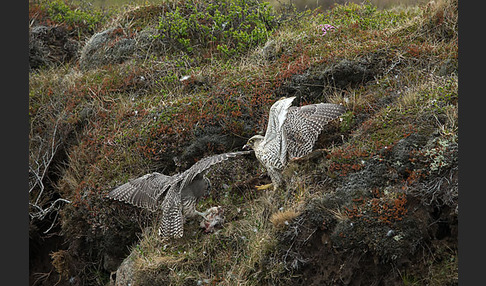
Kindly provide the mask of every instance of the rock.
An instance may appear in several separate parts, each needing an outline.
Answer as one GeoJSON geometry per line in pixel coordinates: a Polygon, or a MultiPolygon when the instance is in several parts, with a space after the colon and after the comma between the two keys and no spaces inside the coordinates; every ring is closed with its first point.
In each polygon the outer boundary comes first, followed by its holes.
{"type": "Polygon", "coordinates": [[[62,26],[35,26],[30,29],[29,38],[29,66],[31,69],[35,69],[46,66],[67,62],[73,59],[77,56],[77,52],[79,46],[78,42],[70,38],[67,29],[62,26]]]}
{"type": "Polygon", "coordinates": [[[133,285],[134,281],[134,260],[130,254],[124,261],[123,261],[116,272],[115,282],[114,285],[117,286],[128,286],[133,285]]]}
{"type": "Polygon", "coordinates": [[[391,163],[395,168],[399,174],[403,176],[407,176],[407,171],[415,169],[410,160],[412,155],[412,150],[418,150],[425,144],[427,139],[423,136],[416,134],[411,134],[411,135],[398,141],[391,151],[390,160],[391,163]]]}
{"type": "Polygon", "coordinates": [[[122,28],[111,28],[99,33],[94,34],[83,48],[81,52],[80,63],[81,68],[85,69],[89,69],[112,63],[121,63],[130,58],[136,50],[136,40],[126,37],[122,28]]]}
{"type": "Polygon", "coordinates": [[[343,185],[335,189],[337,193],[342,192],[344,196],[351,194],[355,191],[368,190],[379,187],[383,187],[389,185],[391,180],[387,165],[376,159],[371,159],[365,162],[363,169],[357,172],[349,174],[344,180],[343,185]]]}
{"type": "Polygon", "coordinates": [[[450,59],[446,59],[441,63],[437,72],[438,75],[441,76],[447,76],[453,73],[457,73],[457,61],[454,61],[450,59]]]}

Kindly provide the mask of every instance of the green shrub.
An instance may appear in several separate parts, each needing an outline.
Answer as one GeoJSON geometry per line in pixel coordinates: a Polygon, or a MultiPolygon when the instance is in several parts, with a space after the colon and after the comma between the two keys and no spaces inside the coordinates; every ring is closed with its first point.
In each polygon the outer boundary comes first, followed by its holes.
{"type": "Polygon", "coordinates": [[[255,0],[246,1],[240,0],[212,0],[203,2],[197,1],[178,2],[175,9],[170,9],[160,18],[158,28],[159,34],[154,36],[175,45],[178,48],[194,54],[201,54],[211,58],[215,53],[227,58],[243,53],[249,49],[266,41],[268,35],[276,26],[276,21],[268,4],[255,0]]]}
{"type": "Polygon", "coordinates": [[[30,2],[29,7],[30,13],[40,15],[45,19],[37,19],[43,24],[57,24],[66,25],[69,29],[78,31],[78,34],[92,34],[98,26],[101,25],[106,18],[106,13],[89,8],[85,9],[67,2],[66,0],[41,0],[37,2],[30,2]]]}
{"type": "Polygon", "coordinates": [[[407,15],[398,11],[384,10],[377,10],[377,7],[369,2],[365,2],[362,4],[348,3],[344,5],[338,5],[326,13],[322,13],[323,23],[330,23],[337,27],[350,27],[359,30],[378,30],[387,27],[393,27],[398,25],[404,20],[408,19],[407,15]]]}

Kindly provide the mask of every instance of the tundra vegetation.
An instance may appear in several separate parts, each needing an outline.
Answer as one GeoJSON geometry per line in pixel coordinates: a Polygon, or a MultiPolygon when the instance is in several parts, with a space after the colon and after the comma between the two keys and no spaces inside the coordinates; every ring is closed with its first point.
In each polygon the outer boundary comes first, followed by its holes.
{"type": "Polygon", "coordinates": [[[379,9],[371,3],[335,5],[331,8],[299,11],[285,4],[277,8],[256,0],[165,1],[159,4],[130,5],[104,10],[60,0],[29,0],[29,70],[29,211],[30,285],[107,285],[114,282],[135,285],[378,285],[458,285],[458,0],[438,0],[423,4],[379,9]],[[211,194],[197,205],[200,210],[219,205],[224,209],[224,224],[213,232],[203,233],[197,220],[187,220],[183,238],[163,241],[157,236],[157,214],[106,198],[107,192],[131,179],[153,171],[170,175],[184,170],[206,155],[239,150],[250,136],[265,131],[268,109],[281,96],[297,96],[297,104],[328,102],[343,104],[348,112],[324,129],[311,156],[291,163],[284,172],[285,188],[258,192],[253,186],[270,182],[254,156],[245,156],[213,167],[208,175],[212,183],[211,194]]]}

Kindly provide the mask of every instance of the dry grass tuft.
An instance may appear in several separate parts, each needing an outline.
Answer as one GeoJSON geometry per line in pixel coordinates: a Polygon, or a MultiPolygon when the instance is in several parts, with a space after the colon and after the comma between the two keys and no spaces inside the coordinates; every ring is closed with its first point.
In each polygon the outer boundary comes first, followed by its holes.
{"type": "Polygon", "coordinates": [[[71,258],[70,254],[65,250],[58,250],[60,251],[52,252],[50,255],[52,260],[52,264],[60,275],[61,277],[65,278],[65,279],[69,277],[69,261],[71,258]]]}
{"type": "Polygon", "coordinates": [[[288,225],[291,221],[299,215],[298,211],[292,210],[288,210],[284,211],[280,211],[273,214],[270,218],[270,222],[272,223],[275,228],[279,229],[283,228],[288,225]]]}
{"type": "Polygon", "coordinates": [[[338,208],[334,210],[330,209],[327,210],[335,217],[338,222],[341,222],[349,220],[349,218],[348,214],[345,213],[347,212],[340,210],[342,209],[338,208]]]}

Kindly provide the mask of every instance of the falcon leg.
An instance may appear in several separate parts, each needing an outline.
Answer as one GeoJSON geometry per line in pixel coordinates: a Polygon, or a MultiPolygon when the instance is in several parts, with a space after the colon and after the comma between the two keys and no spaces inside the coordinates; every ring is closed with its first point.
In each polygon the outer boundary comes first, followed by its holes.
{"type": "Polygon", "coordinates": [[[194,210],[194,214],[196,215],[200,215],[200,216],[204,217],[209,213],[207,211],[203,212],[200,212],[196,210],[194,210]]]}
{"type": "Polygon", "coordinates": [[[280,170],[271,168],[268,168],[268,173],[270,176],[274,190],[276,190],[281,186],[284,184],[283,176],[281,175],[280,170]]]}
{"type": "Polygon", "coordinates": [[[276,190],[281,186],[283,185],[283,181],[282,174],[281,176],[279,169],[267,168],[267,172],[271,179],[272,183],[264,185],[254,186],[259,190],[265,190],[271,188],[273,185],[273,189],[276,190]]]}
{"type": "Polygon", "coordinates": [[[199,215],[203,217],[207,215],[207,212],[199,212],[196,208],[196,199],[191,199],[187,198],[182,202],[183,204],[183,208],[184,218],[191,218],[196,216],[199,215]]]}

